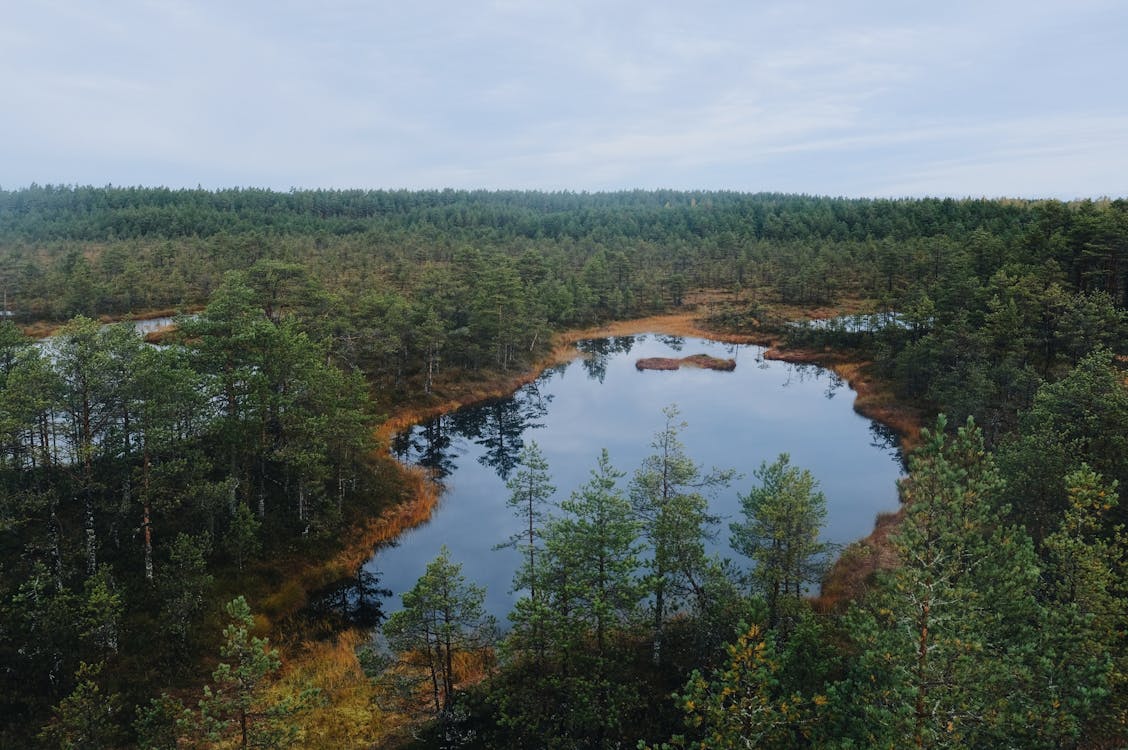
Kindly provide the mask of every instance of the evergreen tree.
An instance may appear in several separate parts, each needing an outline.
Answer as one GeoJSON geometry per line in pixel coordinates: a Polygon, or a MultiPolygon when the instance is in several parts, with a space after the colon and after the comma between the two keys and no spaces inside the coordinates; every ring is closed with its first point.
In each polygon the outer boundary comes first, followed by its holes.
{"type": "Polygon", "coordinates": [[[525,560],[515,579],[515,589],[529,589],[530,600],[537,600],[536,583],[537,579],[536,564],[536,554],[539,541],[543,535],[543,526],[546,520],[545,508],[556,489],[552,484],[547,462],[534,440],[523,447],[519,457],[517,472],[505,483],[511,494],[506,503],[522,521],[523,529],[515,533],[498,548],[516,547],[524,554],[525,560]]]}
{"type": "Polygon", "coordinates": [[[255,622],[245,599],[239,596],[224,607],[230,621],[223,631],[223,643],[220,649],[221,662],[212,674],[212,684],[206,686],[200,703],[199,724],[204,741],[212,743],[232,743],[241,750],[249,748],[280,748],[292,745],[300,734],[292,716],[305,705],[310,696],[306,694],[296,697],[287,696],[279,700],[270,700],[265,692],[281,668],[280,656],[267,640],[249,634],[255,622]]]}
{"type": "Polygon", "coordinates": [[[750,575],[754,590],[765,597],[768,607],[768,623],[773,628],[784,618],[793,616],[806,586],[820,581],[831,545],[818,541],[826,516],[826,500],[810,471],[791,466],[788,454],[782,453],[773,464],[763,463],[753,474],[762,484],[740,498],[744,522],[730,524],[732,547],[755,563],[750,575]]]}
{"type": "Polygon", "coordinates": [[[82,661],[75,676],[76,683],[72,692],[57,705],[53,719],[40,733],[39,738],[48,747],[55,747],[61,750],[97,750],[117,746],[121,739],[121,734],[116,722],[116,715],[121,709],[121,697],[116,694],[106,694],[98,682],[105,663],[88,664],[82,661]]]}
{"type": "Polygon", "coordinates": [[[604,449],[589,481],[560,504],[565,514],[551,523],[546,537],[545,594],[552,617],[548,638],[559,661],[558,674],[561,690],[562,733],[574,742],[581,741],[599,747],[619,733],[638,704],[638,687],[625,681],[622,666],[624,639],[635,619],[644,589],[638,577],[640,570],[639,524],[633,517],[630,504],[616,485],[623,474],[614,469],[604,449]]]}
{"type": "Polygon", "coordinates": [[[709,604],[711,575],[717,566],[705,554],[705,544],[718,520],[708,512],[708,501],[705,494],[728,484],[734,472],[714,470],[707,473],[687,455],[678,433],[688,425],[678,421],[679,412],[675,404],[663,409],[665,421],[663,429],[656,433],[651,445],[655,452],[646,458],[631,482],[630,495],[632,506],[651,551],[649,579],[653,595],[653,659],[656,665],[662,662],[663,631],[670,613],[688,599],[699,612],[709,604]]]}
{"type": "Polygon", "coordinates": [[[971,420],[950,439],[942,416],[910,461],[910,474],[900,485],[907,516],[892,541],[901,564],[881,580],[878,589],[848,616],[848,628],[858,651],[849,680],[835,688],[835,714],[840,718],[836,733],[867,746],[966,747],[1055,747],[1060,739],[1030,720],[1044,709],[1039,660],[1040,629],[1045,615],[1036,597],[1039,571],[1031,540],[1021,529],[1004,525],[998,503],[1003,484],[990,455],[984,449],[982,435],[971,420]]]}
{"type": "Polygon", "coordinates": [[[492,617],[486,614],[483,605],[486,590],[466,581],[459,564],[452,563],[447,548],[443,546],[438,557],[430,563],[414,587],[403,595],[403,609],[390,615],[382,628],[393,650],[410,666],[422,670],[434,718],[450,719],[455,705],[457,679],[456,664],[459,657],[464,654],[483,656],[493,643],[496,627],[492,617]]]}
{"type": "Polygon", "coordinates": [[[1091,742],[1112,745],[1123,740],[1128,713],[1128,587],[1128,538],[1121,524],[1108,529],[1106,519],[1117,503],[1117,482],[1107,481],[1083,462],[1080,468],[1066,476],[1064,482],[1069,503],[1059,527],[1044,540],[1046,570],[1043,579],[1043,596],[1051,606],[1043,650],[1053,711],[1042,713],[1041,720],[1063,738],[1062,748],[1082,737],[1091,742]]]}
{"type": "Polygon", "coordinates": [[[687,735],[675,736],[670,744],[662,744],[657,749],[693,748],[697,750],[726,750],[743,747],[782,750],[811,746],[819,709],[828,702],[822,693],[807,697],[797,692],[790,692],[780,678],[783,660],[776,650],[771,634],[754,625],[747,628],[727,650],[727,659],[724,665],[707,675],[695,669],[684,689],[676,698],[683,712],[687,735]]]}

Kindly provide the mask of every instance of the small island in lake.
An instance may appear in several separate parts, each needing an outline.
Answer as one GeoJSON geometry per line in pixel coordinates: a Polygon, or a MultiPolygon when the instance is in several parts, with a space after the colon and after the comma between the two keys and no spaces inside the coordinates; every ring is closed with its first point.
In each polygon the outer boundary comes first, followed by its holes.
{"type": "Polygon", "coordinates": [[[642,358],[636,361],[636,369],[641,370],[677,370],[682,366],[686,366],[725,371],[735,371],[736,363],[734,359],[723,359],[704,354],[696,354],[687,357],[679,358],[654,357],[650,358],[642,358]]]}

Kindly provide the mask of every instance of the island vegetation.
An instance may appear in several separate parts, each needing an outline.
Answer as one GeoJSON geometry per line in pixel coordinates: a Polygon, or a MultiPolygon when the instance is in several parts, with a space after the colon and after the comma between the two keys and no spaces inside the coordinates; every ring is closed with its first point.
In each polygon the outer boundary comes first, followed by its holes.
{"type": "Polygon", "coordinates": [[[1122,494],[1128,483],[1128,201],[860,200],[787,195],[658,191],[607,193],[195,190],[34,186],[0,194],[0,678],[2,747],[738,747],[1117,747],[1128,741],[1128,578],[1122,494]],[[643,319],[774,346],[773,355],[836,366],[860,391],[859,407],[893,424],[914,444],[897,514],[835,558],[817,542],[824,498],[809,473],[786,457],[742,470],[758,480],[729,531],[746,571],[704,554],[703,538],[720,531],[706,501],[732,478],[685,454],[675,409],[652,440],[653,455],[628,474],[594,449],[590,481],[551,500],[551,470],[531,445],[514,468],[510,503],[528,532],[507,542],[524,552],[513,586],[523,594],[503,630],[482,613],[479,588],[441,555],[385,623],[376,582],[361,567],[374,544],[427,517],[435,491],[381,451],[391,431],[420,416],[508,390],[565,356],[582,336],[643,319]],[[103,323],[157,310],[177,311],[177,325],[148,346],[129,325],[103,323]],[[379,625],[390,649],[374,648],[365,634],[379,625]]]}
{"type": "Polygon", "coordinates": [[[648,358],[642,358],[636,361],[636,370],[676,370],[684,366],[721,371],[730,371],[735,370],[736,362],[733,358],[725,359],[703,354],[697,354],[679,358],[656,357],[648,358]]]}

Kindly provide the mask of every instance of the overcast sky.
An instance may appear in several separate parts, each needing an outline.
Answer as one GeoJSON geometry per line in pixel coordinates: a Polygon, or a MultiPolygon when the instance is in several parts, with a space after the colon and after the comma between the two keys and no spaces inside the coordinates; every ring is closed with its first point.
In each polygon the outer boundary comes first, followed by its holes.
{"type": "Polygon", "coordinates": [[[1095,197],[1128,195],[1128,3],[1124,0],[999,1],[707,0],[494,0],[322,0],[305,2],[242,0],[0,0],[0,186],[10,189],[30,184],[163,185],[173,187],[566,189],[674,188],[796,192],[853,196],[1095,197]]]}

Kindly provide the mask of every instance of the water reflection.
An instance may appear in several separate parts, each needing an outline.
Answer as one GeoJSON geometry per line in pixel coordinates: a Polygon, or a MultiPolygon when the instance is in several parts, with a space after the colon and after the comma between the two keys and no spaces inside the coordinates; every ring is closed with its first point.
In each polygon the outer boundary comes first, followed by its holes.
{"type": "Polygon", "coordinates": [[[604,383],[610,358],[620,354],[629,354],[635,344],[645,342],[647,336],[620,336],[598,339],[594,339],[577,342],[576,348],[584,354],[581,363],[589,378],[604,383]]]}
{"type": "Polygon", "coordinates": [[[527,431],[545,427],[542,421],[554,396],[542,393],[539,385],[543,378],[519,390],[513,397],[494,399],[478,406],[438,417],[395,436],[391,444],[393,454],[400,460],[428,468],[435,480],[440,481],[450,476],[456,468],[455,459],[463,453],[459,447],[459,441],[467,441],[479,447],[477,461],[484,466],[490,467],[505,481],[518,463],[518,457],[524,446],[523,436],[527,431]]]}
{"type": "Polygon", "coordinates": [[[298,634],[305,638],[322,638],[331,636],[349,627],[374,628],[384,620],[384,600],[392,595],[392,590],[379,586],[379,578],[370,566],[360,565],[354,575],[336,582],[311,594],[307,605],[291,618],[286,630],[298,634]]]}
{"type": "MultiPolygon", "coordinates": [[[[650,335],[586,341],[578,345],[587,357],[549,371],[508,399],[500,399],[433,420],[396,436],[392,446],[400,460],[425,466],[443,480],[442,506],[429,523],[407,533],[398,547],[380,549],[369,567],[380,570],[381,581],[398,595],[409,589],[444,544],[469,579],[487,588],[487,609],[502,620],[513,604],[512,575],[522,559],[514,550],[493,548],[522,527],[505,502],[509,494],[505,484],[524,445],[534,437],[548,461],[558,502],[584,483],[600,448],[607,448],[617,469],[631,474],[651,451],[650,440],[662,423],[661,408],[676,402],[689,426],[681,436],[689,453],[705,464],[734,468],[745,477],[710,500],[710,514],[734,519],[740,512],[739,496],[751,489],[755,467],[787,451],[795,464],[813,471],[829,501],[824,541],[846,544],[871,532],[876,514],[897,508],[896,480],[901,472],[895,434],[853,412],[851,398],[832,398],[847,385],[840,377],[814,365],[794,365],[762,358],[763,348],[650,335]],[[675,373],[639,372],[634,361],[642,357],[671,357],[673,344],[688,352],[742,360],[734,372],[721,374],[707,369],[683,368],[675,373]]],[[[725,530],[707,545],[710,554],[733,558],[725,530]]],[[[395,598],[387,603],[389,611],[399,606],[395,598]]]]}
{"type": "Polygon", "coordinates": [[[870,445],[896,458],[906,472],[908,468],[907,458],[902,451],[898,434],[891,428],[876,421],[870,421],[869,428],[871,438],[870,445]]]}

